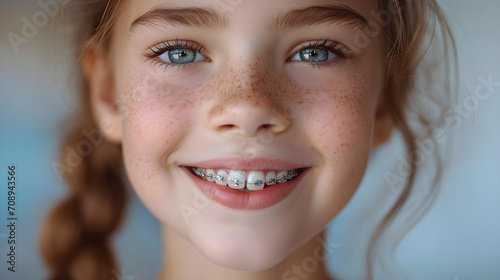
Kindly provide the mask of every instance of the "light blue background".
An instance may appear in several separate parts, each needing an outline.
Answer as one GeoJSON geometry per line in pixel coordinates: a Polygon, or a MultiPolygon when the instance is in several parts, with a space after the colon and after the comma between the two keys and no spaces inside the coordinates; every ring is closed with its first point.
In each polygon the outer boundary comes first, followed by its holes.
{"type": "MultiPolygon", "coordinates": [[[[40,9],[34,0],[0,1],[0,175],[0,220],[0,279],[42,279],[46,271],[39,257],[37,239],[41,223],[47,212],[66,192],[51,167],[60,143],[61,119],[75,110],[75,101],[65,83],[71,70],[66,63],[70,56],[65,37],[66,29],[52,25],[53,20],[25,45],[21,46],[18,55],[14,52],[7,38],[9,32],[20,33],[23,16],[30,17],[40,9]],[[17,189],[18,220],[17,235],[17,270],[15,274],[7,271],[6,260],[6,180],[8,164],[15,164],[18,170],[17,189]]],[[[480,279],[500,279],[500,87],[486,100],[481,102],[475,113],[462,124],[455,134],[454,140],[443,144],[453,149],[453,156],[448,160],[444,174],[441,194],[428,214],[406,237],[396,251],[396,262],[390,262],[389,267],[396,275],[393,279],[401,279],[404,274],[408,279],[451,280],[480,279]]],[[[385,160],[403,154],[400,139],[395,135],[389,144],[374,153],[365,180],[353,199],[331,224],[328,233],[340,246],[329,260],[329,268],[340,279],[362,279],[367,239],[376,219],[399,192],[388,187],[383,175],[386,171],[394,171],[398,163],[385,160]]],[[[443,4],[451,22],[459,48],[461,87],[460,103],[480,84],[477,78],[492,75],[494,81],[500,81],[500,0],[442,0],[443,4]]],[[[132,195],[127,221],[113,244],[125,273],[138,278],[156,276],[162,258],[160,232],[161,227],[135,196],[132,195]]],[[[384,270],[377,268],[377,279],[392,279],[384,270]]],[[[421,187],[426,180],[420,180],[421,187]]]]}

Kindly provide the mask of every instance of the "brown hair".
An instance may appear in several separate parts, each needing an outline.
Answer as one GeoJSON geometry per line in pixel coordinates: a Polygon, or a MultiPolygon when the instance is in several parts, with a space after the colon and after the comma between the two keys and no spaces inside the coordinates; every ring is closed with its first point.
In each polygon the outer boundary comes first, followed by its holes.
{"type": "MultiPolygon", "coordinates": [[[[450,66],[451,62],[457,62],[456,48],[452,33],[444,15],[436,0],[407,1],[403,0],[379,0],[377,8],[381,11],[397,11],[390,23],[385,29],[385,35],[388,43],[387,48],[388,71],[387,75],[385,100],[386,107],[396,127],[401,133],[407,149],[407,157],[410,167],[405,186],[397,200],[377,226],[371,237],[366,257],[366,267],[369,280],[373,279],[373,267],[377,250],[377,242],[400,211],[404,207],[414,190],[414,184],[419,165],[416,155],[418,151],[417,139],[431,137],[434,128],[442,126],[443,120],[440,115],[434,117],[431,111],[424,109],[434,104],[442,110],[449,103],[451,95],[451,82],[450,66]],[[433,71],[426,73],[419,73],[418,68],[432,45],[438,47],[441,42],[440,57],[446,72],[442,86],[441,99],[434,97],[429,85],[434,84],[433,77],[435,69],[424,69],[433,71]],[[430,88],[420,88],[427,94],[419,100],[415,95],[419,89],[416,83],[418,77],[422,83],[430,88]],[[418,122],[420,130],[418,134],[410,125],[410,116],[409,111],[413,111],[418,122]],[[434,35],[439,29],[441,33],[439,37],[434,35]],[[436,44],[437,38],[442,41],[436,44]]],[[[428,210],[438,193],[439,182],[443,167],[442,157],[439,152],[433,152],[436,163],[436,172],[432,183],[425,197],[418,205],[411,217],[407,222],[391,248],[392,253],[404,236],[428,210]]]]}
{"type": "MultiPolygon", "coordinates": [[[[110,280],[113,276],[113,271],[116,267],[116,262],[109,244],[111,235],[116,231],[123,217],[127,198],[122,171],[121,147],[103,140],[94,145],[90,154],[81,158],[81,162],[75,167],[63,173],[69,188],[69,195],[55,207],[47,218],[41,232],[40,240],[42,256],[50,270],[49,280],[65,279],[100,280],[110,280]]],[[[77,13],[70,12],[72,16],[71,20],[80,22],[80,28],[77,32],[77,65],[81,65],[81,61],[90,48],[98,45],[106,46],[113,23],[117,15],[120,1],[116,0],[86,0],[81,3],[71,2],[69,9],[78,9],[77,13]]],[[[91,132],[97,131],[102,135],[91,113],[88,80],[83,76],[82,69],[74,71],[82,78],[79,82],[81,94],[81,105],[80,110],[76,115],[76,121],[71,131],[64,140],[60,150],[60,162],[65,162],[68,156],[69,147],[74,150],[78,145],[87,140],[84,131],[91,132]]]]}
{"type": "MultiPolygon", "coordinates": [[[[122,169],[121,146],[104,140],[70,172],[64,174],[70,190],[68,196],[53,209],[45,222],[41,235],[41,249],[42,255],[50,270],[50,280],[63,279],[112,279],[112,273],[116,268],[116,262],[109,246],[109,239],[117,229],[124,215],[126,202],[126,191],[123,179],[122,169]]],[[[448,39],[454,44],[449,28],[435,0],[408,1],[404,0],[378,0],[378,11],[397,11],[384,30],[387,42],[388,71],[386,85],[387,89],[384,98],[387,110],[396,126],[402,133],[409,156],[417,150],[416,133],[410,126],[406,112],[410,109],[409,100],[414,89],[418,66],[425,52],[424,42],[429,29],[433,22],[440,26],[446,53],[448,39]]],[[[93,47],[106,51],[113,26],[124,1],[116,0],[87,0],[73,5],[81,16],[78,22],[80,28],[77,32],[77,64],[80,68],[81,60],[93,47]]],[[[77,123],[65,139],[60,151],[60,157],[63,162],[67,155],[67,147],[76,147],[80,142],[85,140],[84,130],[89,131],[98,130],[98,125],[91,115],[88,81],[80,69],[81,109],[77,115],[77,123]]],[[[413,190],[415,177],[418,167],[415,157],[409,157],[410,170],[405,187],[397,201],[379,224],[372,236],[367,256],[367,266],[368,278],[372,280],[372,269],[377,243],[384,231],[407,201],[413,190]]],[[[435,194],[442,164],[439,157],[439,153],[435,153],[439,169],[428,199],[435,194]]],[[[428,134],[433,123],[421,113],[419,119],[428,134]]],[[[445,64],[449,63],[447,54],[445,64]]]]}

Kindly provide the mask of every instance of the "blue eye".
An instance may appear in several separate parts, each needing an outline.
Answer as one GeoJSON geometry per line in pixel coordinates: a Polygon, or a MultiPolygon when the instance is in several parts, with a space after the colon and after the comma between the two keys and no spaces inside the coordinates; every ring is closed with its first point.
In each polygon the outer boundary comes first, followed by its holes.
{"type": "Polygon", "coordinates": [[[348,52],[343,45],[337,42],[333,42],[327,40],[323,41],[315,41],[309,42],[302,46],[300,51],[296,52],[288,61],[299,61],[311,63],[315,63],[315,64],[329,61],[333,59],[340,58],[344,58],[348,56],[348,52]]]}
{"type": "Polygon", "coordinates": [[[209,59],[202,54],[203,50],[203,47],[193,42],[189,41],[184,41],[177,40],[173,41],[169,41],[160,43],[151,47],[150,49],[151,53],[146,56],[159,59],[167,66],[184,66],[194,62],[203,61],[209,61],[209,59]]]}
{"type": "Polygon", "coordinates": [[[200,53],[194,50],[190,49],[171,49],[173,50],[168,50],[163,53],[164,54],[157,56],[161,59],[164,60],[169,63],[180,64],[185,64],[200,61],[205,61],[208,59],[200,53]]]}
{"type": "Polygon", "coordinates": [[[305,49],[295,54],[290,60],[291,61],[317,62],[324,62],[332,59],[339,56],[328,50],[322,49],[315,49],[311,48],[309,49],[305,49]]]}

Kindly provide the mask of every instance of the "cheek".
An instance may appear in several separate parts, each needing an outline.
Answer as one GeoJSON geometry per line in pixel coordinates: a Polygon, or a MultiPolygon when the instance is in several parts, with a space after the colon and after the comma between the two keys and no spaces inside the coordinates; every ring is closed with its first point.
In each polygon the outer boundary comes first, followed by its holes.
{"type": "Polygon", "coordinates": [[[356,76],[349,79],[332,83],[332,85],[322,87],[309,94],[302,102],[304,107],[304,112],[311,112],[304,118],[306,121],[305,127],[309,130],[308,134],[316,147],[325,157],[327,161],[344,161],[351,159],[357,150],[364,150],[370,145],[373,126],[374,111],[377,92],[370,91],[365,79],[356,76]]]}
{"type": "Polygon", "coordinates": [[[310,193],[303,196],[308,198],[303,203],[310,206],[309,215],[316,218],[306,223],[309,227],[314,228],[328,223],[348,202],[356,190],[363,176],[370,153],[376,97],[379,93],[372,83],[368,82],[359,75],[333,82],[328,85],[309,92],[300,100],[303,124],[308,140],[321,155],[323,162],[319,164],[309,184],[317,186],[310,189],[310,193]]]}
{"type": "Polygon", "coordinates": [[[122,142],[125,164],[131,167],[127,170],[131,180],[141,180],[133,185],[139,188],[144,186],[144,181],[152,181],[156,179],[160,171],[165,155],[169,155],[187,132],[190,126],[189,111],[193,103],[182,97],[187,95],[187,89],[165,83],[153,78],[138,79],[133,77],[146,77],[139,73],[130,76],[123,90],[120,101],[123,124],[123,137],[122,142]]]}

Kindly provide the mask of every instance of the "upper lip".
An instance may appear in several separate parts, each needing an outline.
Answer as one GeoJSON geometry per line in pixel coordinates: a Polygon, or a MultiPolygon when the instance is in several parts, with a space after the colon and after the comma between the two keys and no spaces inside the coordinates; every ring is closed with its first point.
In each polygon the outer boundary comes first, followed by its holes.
{"type": "Polygon", "coordinates": [[[250,171],[255,170],[253,171],[267,170],[272,171],[291,170],[310,167],[307,166],[278,159],[258,158],[247,159],[237,158],[222,158],[216,159],[203,161],[187,164],[186,166],[203,168],[206,169],[226,169],[235,170],[250,171]]]}

